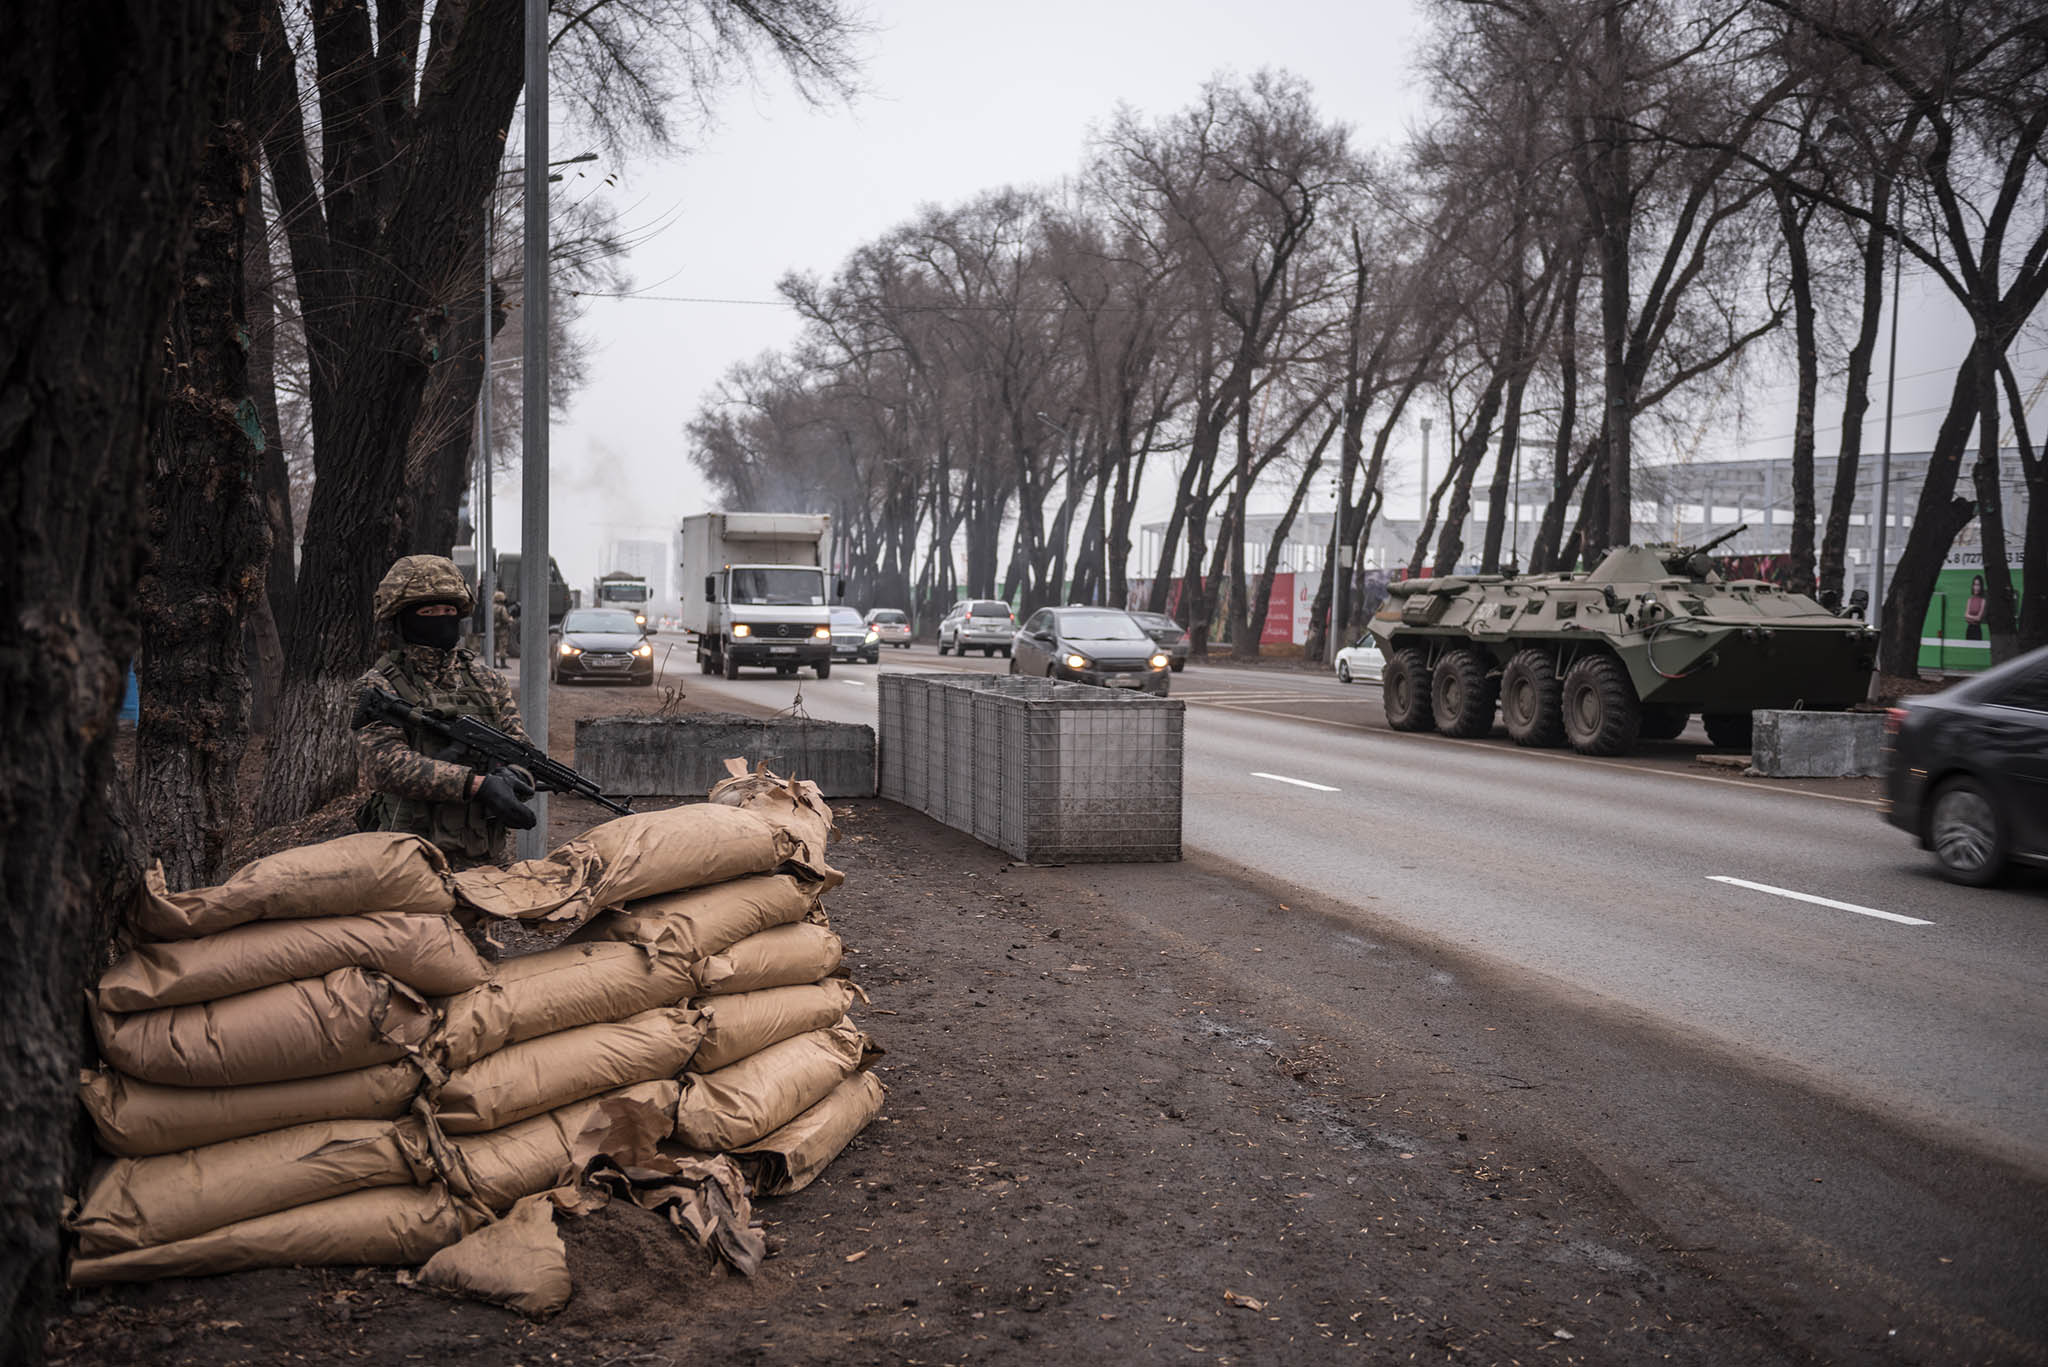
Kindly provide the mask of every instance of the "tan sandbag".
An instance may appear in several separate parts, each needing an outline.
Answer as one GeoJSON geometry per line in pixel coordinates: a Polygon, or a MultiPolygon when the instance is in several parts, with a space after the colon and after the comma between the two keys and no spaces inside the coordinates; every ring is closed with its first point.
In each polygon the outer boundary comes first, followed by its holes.
{"type": "Polygon", "coordinates": [[[697,803],[619,818],[590,829],[582,838],[597,854],[601,872],[584,894],[593,909],[607,909],[656,894],[706,886],[757,873],[772,872],[803,852],[793,836],[761,815],[718,804],[697,803]]]}
{"type": "Polygon", "coordinates": [[[487,981],[491,972],[454,919],[442,913],[384,912],[306,920],[253,923],[202,938],[144,944],[127,954],[100,977],[99,1001],[108,1011],[129,1012],[209,1001],[288,981],[321,977],[338,968],[356,966],[378,970],[428,996],[452,995],[487,981]]]}
{"type": "Polygon", "coordinates": [[[691,1148],[707,1152],[727,1152],[760,1140],[820,1101],[860,1064],[863,1045],[861,1034],[849,1021],[833,1027],[804,1034],[779,1043],[738,1062],[708,1074],[685,1073],[677,1106],[675,1137],[691,1148]]]}
{"type": "Polygon", "coordinates": [[[743,993],[767,988],[815,982],[835,972],[843,956],[843,943],[837,934],[822,926],[806,923],[781,926],[752,935],[695,966],[698,994],[707,996],[743,993]]]}
{"type": "Polygon", "coordinates": [[[394,1061],[427,1042],[436,1015],[425,999],[383,974],[350,966],[313,979],[283,983],[204,1003],[123,1014],[109,1013],[95,1004],[91,1013],[103,1057],[122,1072],[145,1081],[185,1087],[235,1087],[324,1075],[394,1061]]]}
{"type": "Polygon", "coordinates": [[[764,767],[750,773],[743,758],[728,758],[724,764],[730,776],[710,789],[709,801],[755,812],[787,830],[803,844],[807,863],[821,870],[826,869],[826,846],[834,831],[831,811],[815,781],[781,778],[764,767]]]}
{"type": "Polygon", "coordinates": [[[551,1315],[567,1305],[573,1290],[564,1244],[555,1225],[555,1205],[543,1194],[520,1199],[503,1219],[486,1225],[433,1255],[412,1279],[413,1286],[498,1304],[535,1319],[551,1315]]]}
{"type": "Polygon", "coordinates": [[[495,1131],[445,1140],[445,1170],[452,1187],[495,1211],[506,1211],[518,1200],[576,1180],[591,1159],[603,1153],[629,1169],[655,1163],[658,1144],[671,1135],[679,1086],[673,1079],[641,1083],[578,1102],[495,1131]]]}
{"type": "Polygon", "coordinates": [[[818,909],[818,883],[787,874],[748,876],[708,887],[640,899],[617,911],[602,913],[569,937],[570,942],[619,941],[651,945],[694,961],[713,955],[758,932],[811,917],[818,909]]]}
{"type": "Polygon", "coordinates": [[[125,1077],[111,1069],[81,1072],[80,1096],[95,1124],[101,1146],[113,1154],[134,1157],[172,1153],[311,1122],[344,1118],[391,1119],[405,1114],[422,1082],[421,1072],[412,1062],[403,1061],[320,1077],[242,1087],[200,1088],[162,1086],[125,1077]]]}
{"type": "Polygon", "coordinates": [[[702,1041],[689,1065],[691,1071],[705,1073],[720,1069],[783,1040],[833,1025],[844,1017],[860,991],[847,979],[830,979],[817,983],[769,988],[732,995],[704,997],[693,1003],[701,1012],[702,1041]]]}
{"type": "Polygon", "coordinates": [[[499,919],[550,922],[586,920],[592,909],[581,894],[598,872],[598,855],[586,841],[578,838],[558,847],[542,858],[518,861],[503,867],[487,865],[451,874],[451,882],[460,901],[475,910],[499,919]]]}
{"type": "Polygon", "coordinates": [[[449,884],[446,857],[420,836],[389,832],[367,832],[291,849],[248,863],[218,886],[173,893],[168,890],[160,869],[151,869],[135,906],[134,919],[141,932],[152,938],[180,939],[212,934],[257,920],[291,920],[382,911],[450,914],[457,905],[449,884]]]}
{"type": "Polygon", "coordinates": [[[702,1036],[697,1012],[686,1008],[668,1007],[643,1012],[622,1021],[600,1023],[557,1032],[506,1047],[454,1072],[431,1096],[436,1120],[446,1134],[470,1134],[493,1130],[594,1095],[639,1082],[675,1077],[690,1060],[702,1036]]]}
{"type": "Polygon", "coordinates": [[[748,1176],[754,1197],[788,1195],[807,1187],[881,1111],[885,1090],[871,1072],[858,1071],[840,1083],[822,1100],[767,1137],[737,1150],[733,1156],[748,1176]]]}
{"type": "Polygon", "coordinates": [[[270,1267],[339,1265],[418,1264],[465,1233],[465,1217],[443,1186],[400,1186],[369,1189],[244,1220],[181,1241],[97,1257],[79,1257],[72,1262],[68,1281],[77,1288],[117,1282],[146,1281],[164,1277],[208,1275],[270,1267]]]}
{"type": "Polygon", "coordinates": [[[429,1052],[448,1070],[459,1069],[511,1044],[594,1023],[621,1020],[654,1008],[679,1004],[693,992],[694,978],[688,964],[674,954],[651,953],[636,945],[602,942],[570,945],[499,961],[492,981],[439,1002],[444,1017],[429,1052]]]}
{"type": "Polygon", "coordinates": [[[79,1208],[68,1223],[78,1236],[80,1254],[97,1256],[181,1240],[243,1220],[373,1187],[422,1184],[434,1177],[422,1126],[416,1119],[344,1120],[307,1124],[162,1156],[118,1159],[101,1165],[89,1182],[79,1208]]]}

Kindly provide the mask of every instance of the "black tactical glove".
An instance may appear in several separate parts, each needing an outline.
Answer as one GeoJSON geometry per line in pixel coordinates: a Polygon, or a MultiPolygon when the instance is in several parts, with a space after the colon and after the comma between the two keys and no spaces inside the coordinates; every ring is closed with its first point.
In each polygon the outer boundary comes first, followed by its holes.
{"type": "Polygon", "coordinates": [[[525,784],[523,794],[516,778],[504,769],[488,775],[479,786],[475,797],[490,818],[507,827],[522,830],[534,828],[538,817],[522,802],[522,796],[531,796],[534,790],[530,783],[525,784]]]}

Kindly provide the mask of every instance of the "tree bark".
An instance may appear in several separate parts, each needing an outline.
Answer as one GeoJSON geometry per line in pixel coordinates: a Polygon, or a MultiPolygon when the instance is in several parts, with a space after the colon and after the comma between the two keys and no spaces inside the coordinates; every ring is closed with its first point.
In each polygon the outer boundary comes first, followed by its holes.
{"type": "MultiPolygon", "coordinates": [[[[1789,558],[1794,591],[1811,594],[1815,587],[1814,525],[1815,517],[1815,416],[1818,382],[1817,327],[1806,235],[1806,219],[1786,184],[1774,181],[1772,189],[1788,257],[1790,289],[1794,307],[1797,386],[1792,454],[1793,504],[1789,558]]],[[[1775,516],[1775,508],[1766,510],[1767,525],[1775,516]]]]}
{"type": "Polygon", "coordinates": [[[1846,601],[1846,550],[1859,476],[1863,423],[1869,404],[1869,380],[1884,307],[1887,242],[1885,227],[1892,198],[1892,178],[1883,171],[1873,178],[1871,208],[1875,221],[1866,229],[1861,253],[1862,291],[1858,330],[1847,359],[1841,429],[1834,483],[1818,557],[1817,588],[1837,601],[1846,601]]]}
{"type": "Polygon", "coordinates": [[[43,1321],[57,1292],[62,1194],[75,1181],[76,1071],[87,1055],[80,1001],[105,938],[122,863],[113,746],[126,668],[139,643],[132,593],[143,566],[148,422],[162,373],[162,348],[204,132],[217,115],[226,8],[215,0],[16,6],[0,63],[0,233],[9,248],[0,258],[0,567],[0,716],[0,800],[8,953],[0,958],[0,1073],[0,1166],[9,1176],[0,1211],[0,1360],[34,1362],[43,1354],[43,1321]]]}
{"type": "Polygon", "coordinates": [[[262,602],[270,541],[260,477],[264,446],[258,410],[247,388],[244,246],[247,188],[252,178],[254,137],[246,121],[254,65],[253,6],[240,4],[231,36],[225,116],[209,138],[193,218],[183,289],[173,313],[169,342],[169,398],[152,435],[153,468],[150,481],[151,561],[138,589],[143,645],[139,670],[141,709],[136,751],[138,807],[148,854],[162,862],[171,887],[180,889],[216,881],[241,815],[236,782],[248,734],[250,691],[244,665],[248,614],[262,602]]]}

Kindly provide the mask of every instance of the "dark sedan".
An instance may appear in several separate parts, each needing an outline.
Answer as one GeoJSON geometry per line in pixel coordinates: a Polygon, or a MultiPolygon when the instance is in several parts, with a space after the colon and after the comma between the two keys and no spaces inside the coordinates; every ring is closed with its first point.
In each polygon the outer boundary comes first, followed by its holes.
{"type": "Polygon", "coordinates": [[[1171,669],[1175,672],[1183,671],[1189,657],[1191,642],[1189,632],[1168,614],[1134,611],[1129,614],[1151,637],[1156,644],[1169,656],[1171,669]]]}
{"type": "Polygon", "coordinates": [[[2048,866],[2048,650],[2042,648],[1937,694],[1910,699],[1888,716],[1887,820],[1917,837],[1949,879],[1978,887],[1993,882],[2013,863],[2048,866]]]}
{"type": "Polygon", "coordinates": [[[1013,638],[1010,672],[1120,688],[1135,688],[1164,697],[1170,689],[1169,658],[1127,611],[1097,607],[1044,608],[1032,616],[1013,638]]]}
{"type": "Polygon", "coordinates": [[[554,650],[551,678],[555,684],[598,679],[650,686],[654,680],[653,650],[630,611],[615,609],[577,609],[565,614],[554,650]]]}
{"type": "Polygon", "coordinates": [[[833,660],[878,663],[879,636],[857,611],[849,607],[833,607],[830,613],[833,660]]]}

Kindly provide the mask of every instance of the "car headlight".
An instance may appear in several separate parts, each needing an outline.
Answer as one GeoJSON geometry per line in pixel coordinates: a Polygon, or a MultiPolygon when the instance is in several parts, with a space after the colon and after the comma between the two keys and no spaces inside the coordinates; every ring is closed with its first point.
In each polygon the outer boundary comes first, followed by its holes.
{"type": "Polygon", "coordinates": [[[870,629],[865,633],[864,644],[873,644],[877,643],[879,639],[878,635],[874,630],[870,629]]]}
{"type": "Polygon", "coordinates": [[[635,619],[636,625],[644,626],[647,620],[644,614],[636,614],[635,619]]]}
{"type": "Polygon", "coordinates": [[[829,626],[820,626],[814,629],[813,634],[814,639],[818,639],[829,640],[832,634],[829,626]]]}
{"type": "Polygon", "coordinates": [[[571,657],[580,655],[582,653],[581,649],[563,641],[558,648],[560,654],[565,657],[571,657]]]}
{"type": "Polygon", "coordinates": [[[1167,668],[1170,663],[1169,657],[1162,653],[1156,653],[1150,657],[1150,667],[1155,670],[1167,668]]]}
{"type": "Polygon", "coordinates": [[[651,658],[652,652],[651,644],[643,643],[636,647],[633,653],[637,656],[644,658],[651,658]]]}
{"type": "Polygon", "coordinates": [[[1065,663],[1068,668],[1078,670],[1086,669],[1090,662],[1086,657],[1076,653],[1070,653],[1065,658],[1065,663]]]}
{"type": "Polygon", "coordinates": [[[743,638],[752,635],[751,627],[746,624],[736,624],[731,628],[732,634],[735,638],[743,638]]]}

